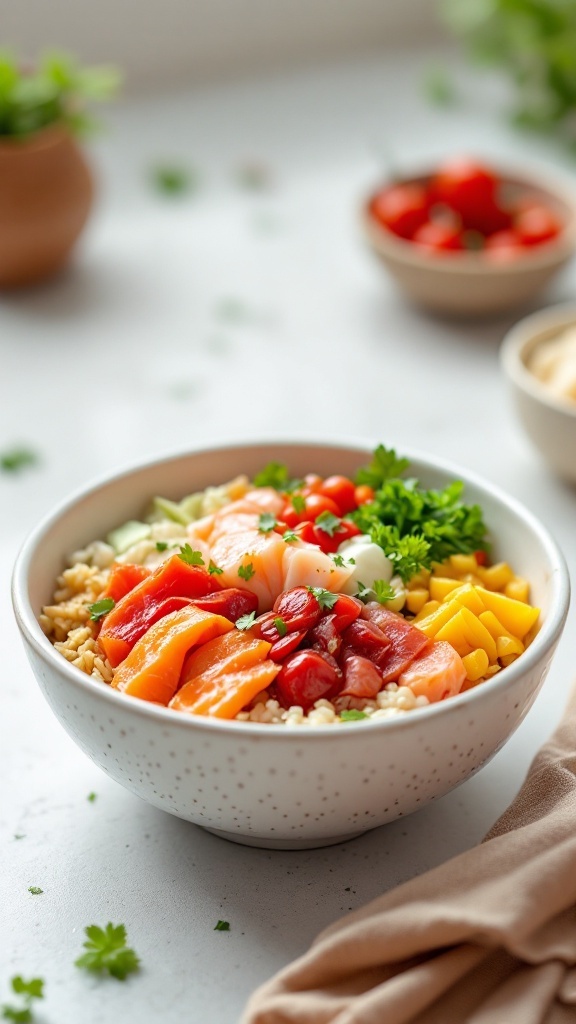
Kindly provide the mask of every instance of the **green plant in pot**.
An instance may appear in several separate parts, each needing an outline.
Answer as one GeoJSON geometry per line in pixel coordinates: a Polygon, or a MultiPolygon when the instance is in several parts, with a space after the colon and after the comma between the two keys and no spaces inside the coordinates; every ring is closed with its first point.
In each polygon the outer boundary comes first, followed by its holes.
{"type": "Polygon", "coordinates": [[[118,73],[112,68],[80,68],[71,57],[58,54],[46,55],[34,69],[22,68],[10,54],[0,54],[0,288],[11,288],[33,284],[53,275],[65,264],[90,212],[94,191],[92,175],[77,139],[93,128],[95,123],[89,111],[92,103],[111,98],[120,83],[118,73]]]}

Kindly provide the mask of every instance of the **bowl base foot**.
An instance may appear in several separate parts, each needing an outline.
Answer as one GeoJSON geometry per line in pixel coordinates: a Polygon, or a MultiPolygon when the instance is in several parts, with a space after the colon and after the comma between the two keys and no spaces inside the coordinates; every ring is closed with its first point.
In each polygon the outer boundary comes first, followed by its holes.
{"type": "Polygon", "coordinates": [[[320,848],[344,843],[359,837],[366,832],[360,831],[338,836],[312,838],[306,839],[272,838],[237,834],[218,829],[201,826],[204,830],[229,841],[242,845],[260,848],[283,850],[302,850],[320,848]]]}

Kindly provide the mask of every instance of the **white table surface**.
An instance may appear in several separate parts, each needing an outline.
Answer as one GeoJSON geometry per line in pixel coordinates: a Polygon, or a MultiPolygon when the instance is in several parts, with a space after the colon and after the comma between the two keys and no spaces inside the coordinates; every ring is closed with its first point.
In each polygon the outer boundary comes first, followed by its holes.
{"type": "MultiPolygon", "coordinates": [[[[0,1002],[8,997],[8,979],[16,973],[46,978],[46,999],[36,1017],[47,1024],[98,1024],[115,1020],[233,1024],[252,989],[301,952],[324,926],[395,884],[477,843],[517,790],[529,761],[559,717],[574,671],[573,615],[537,703],[510,742],[478,775],[432,806],[344,845],[308,852],[272,852],[233,845],[141,802],[94,767],[59,727],[38,691],[14,625],[8,595],[8,579],[19,544],[38,518],[85,481],[150,454],[239,437],[291,436],[328,439],[349,430],[401,447],[419,448],[471,467],[524,502],[551,528],[576,577],[576,492],[550,475],[522,434],[510,409],[497,358],[499,342],[517,315],[467,323],[432,318],[407,305],[363,246],[357,222],[357,204],[388,158],[397,167],[461,150],[569,171],[569,159],[551,144],[515,134],[499,116],[500,90],[458,72],[464,102],[449,111],[428,106],[419,85],[423,57],[400,55],[241,85],[125,101],[108,114],[110,133],[91,145],[101,184],[99,205],[72,269],[48,287],[0,299],[0,449],[22,442],[40,452],[42,465],[17,477],[0,473],[2,764],[2,951],[0,1002]],[[123,921],[144,966],[125,983],[93,979],[74,967],[86,924],[123,921]],[[172,161],[197,166],[202,181],[195,195],[170,201],[149,187],[149,166],[172,161]],[[245,160],[261,160],[274,174],[274,187],[255,194],[239,187],[236,170],[245,160]],[[213,931],[218,918],[230,921],[230,933],[213,931]],[[43,888],[43,895],[28,894],[30,884],[43,888]]],[[[574,295],[574,265],[536,305],[565,300],[574,295]]]]}

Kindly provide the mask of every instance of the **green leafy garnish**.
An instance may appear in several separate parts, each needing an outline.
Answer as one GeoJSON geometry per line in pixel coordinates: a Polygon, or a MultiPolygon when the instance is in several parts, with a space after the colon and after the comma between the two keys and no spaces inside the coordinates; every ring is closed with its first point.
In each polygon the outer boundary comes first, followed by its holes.
{"type": "Polygon", "coordinates": [[[205,564],[202,554],[199,551],[193,550],[189,543],[185,543],[180,549],[178,557],[187,564],[194,566],[204,566],[205,564]]]}
{"type": "Polygon", "coordinates": [[[43,891],[40,887],[36,886],[31,886],[29,887],[28,888],[28,892],[34,895],[38,895],[43,893],[43,891]]]}
{"type": "Polygon", "coordinates": [[[259,516],[258,531],[265,534],[271,532],[277,524],[277,520],[275,516],[270,513],[264,512],[259,516]]]}
{"type": "Polygon", "coordinates": [[[222,931],[230,931],[230,925],[228,921],[218,920],[218,921],[213,930],[222,931]]]}
{"type": "Polygon", "coordinates": [[[353,721],[358,721],[370,717],[363,712],[355,709],[350,709],[348,710],[343,710],[340,714],[340,720],[344,722],[353,721]]]}
{"type": "Polygon", "coordinates": [[[300,515],[306,511],[306,503],[305,499],[302,495],[298,494],[294,494],[291,499],[292,505],[296,513],[300,515]]]}
{"type": "Polygon", "coordinates": [[[199,177],[195,171],[179,166],[156,166],[151,173],[151,180],[153,185],[159,193],[169,196],[179,196],[190,192],[197,187],[199,181],[199,177]]]}
{"type": "Polygon", "coordinates": [[[315,519],[315,524],[318,528],[332,537],[342,524],[342,519],[339,517],[328,511],[324,511],[315,519]]]}
{"type": "Polygon", "coordinates": [[[88,606],[88,611],[90,614],[90,619],[93,621],[98,621],[115,607],[115,602],[113,598],[109,597],[103,599],[88,606]]]}
{"type": "Polygon", "coordinates": [[[168,547],[168,543],[166,542],[159,541],[157,542],[156,543],[156,547],[157,551],[162,552],[164,552],[168,547]]]}
{"type": "Polygon", "coordinates": [[[223,569],[215,565],[211,559],[208,568],[208,573],[211,575],[219,575],[223,574],[223,569]]]}
{"type": "Polygon", "coordinates": [[[338,599],[338,594],[329,591],[323,588],[308,586],[306,589],[315,597],[318,603],[321,608],[329,610],[333,608],[338,599]]]}
{"type": "Polygon", "coordinates": [[[335,566],[339,567],[343,567],[347,564],[341,554],[332,554],[332,558],[335,566]]]}
{"type": "Polygon", "coordinates": [[[379,445],[374,451],[371,463],[367,466],[360,469],[356,475],[356,483],[368,485],[376,490],[388,480],[399,476],[409,467],[409,460],[405,458],[398,459],[393,449],[386,449],[384,445],[379,445]]]}
{"type": "Polygon", "coordinates": [[[45,981],[41,978],[33,978],[26,982],[21,976],[14,976],[10,982],[12,990],[21,999],[21,1004],[17,1006],[4,1004],[1,1009],[2,1018],[20,1024],[29,1024],[33,1021],[32,1004],[33,1000],[44,998],[43,986],[45,981]]]}
{"type": "Polygon", "coordinates": [[[295,532],[291,530],[286,530],[282,536],[285,543],[289,543],[299,540],[298,536],[295,532]]]}
{"type": "Polygon", "coordinates": [[[382,604],[394,599],[396,595],[396,592],[389,582],[380,579],[374,581],[373,584],[372,589],[378,602],[382,604]]]}
{"type": "Polygon", "coordinates": [[[281,491],[285,490],[289,477],[288,469],[286,465],[275,461],[270,461],[254,478],[254,484],[258,487],[271,487],[277,490],[281,491]]]}
{"type": "Polygon", "coordinates": [[[255,611],[245,614],[237,619],[235,623],[236,628],[240,630],[245,630],[251,627],[254,623],[256,615],[255,611]]]}
{"type": "Polygon", "coordinates": [[[248,581],[255,575],[255,571],[252,563],[248,563],[248,565],[244,566],[240,566],[238,570],[238,576],[246,581],[248,581]]]}
{"type": "Polygon", "coordinates": [[[356,596],[365,603],[369,600],[372,593],[372,588],[368,587],[361,582],[357,580],[357,591],[356,596]]]}
{"type": "Polygon", "coordinates": [[[281,638],[285,636],[288,632],[288,628],[284,620],[280,617],[276,617],[273,621],[278,633],[281,638]]]}
{"type": "MultiPolygon", "coordinates": [[[[33,450],[22,447],[17,447],[0,453],[0,468],[3,472],[12,473],[18,473],[27,468],[33,467],[39,463],[39,457],[33,450]]],[[[0,104],[1,102],[1,82],[0,84],[0,104]]]]}
{"type": "Polygon", "coordinates": [[[96,925],[92,925],[85,928],[87,939],[83,944],[87,952],[80,956],[75,962],[75,966],[99,973],[106,972],[119,980],[125,980],[128,974],[138,970],[140,963],[139,959],[134,950],[126,946],[127,936],[124,924],[114,925],[110,921],[103,929],[96,925]]]}
{"type": "Polygon", "coordinates": [[[87,801],[92,803],[96,801],[98,795],[94,792],[90,792],[87,797],[87,801]]]}

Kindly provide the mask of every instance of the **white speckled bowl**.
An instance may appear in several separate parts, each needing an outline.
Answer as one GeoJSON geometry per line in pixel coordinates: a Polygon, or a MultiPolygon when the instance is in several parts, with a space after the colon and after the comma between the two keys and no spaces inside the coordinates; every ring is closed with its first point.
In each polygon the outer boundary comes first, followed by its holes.
{"type": "Polygon", "coordinates": [[[178,455],[141,466],[88,487],[47,517],[27,540],[17,560],[13,578],[13,606],[31,664],[43,693],[66,731],[103,771],[152,804],[239,843],[283,849],[316,847],[342,841],[418,809],[467,779],[492,757],[521,722],[543,682],[567,614],[570,586],[564,560],[545,528],[522,507],[491,486],[459,468],[410,452],[413,473],[427,486],[440,486],[457,477],[466,483],[466,500],[480,502],[494,535],[494,556],[505,556],[531,582],[534,602],[542,607],[542,626],[536,638],[519,660],[486,683],[446,702],[392,719],[330,727],[295,728],[210,720],[186,715],[125,696],[83,674],[59,655],[43,634],[36,619],[42,605],[51,600],[55,577],[60,573],[66,554],[141,512],[154,492],[175,498],[246,471],[250,476],[273,458],[287,463],[293,473],[351,474],[366,461],[373,445],[360,442],[329,445],[277,443],[242,445],[178,455]]]}
{"type": "Polygon", "coordinates": [[[514,406],[528,437],[555,473],[572,483],[576,483],[576,402],[556,397],[530,372],[528,365],[531,356],[539,345],[546,342],[570,327],[576,326],[576,304],[572,303],[543,310],[519,321],[506,336],[501,347],[501,363],[507,378],[514,406]]]}

